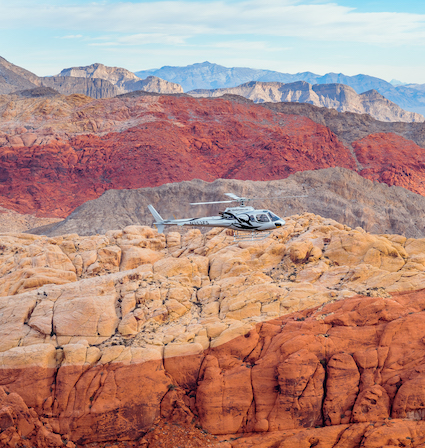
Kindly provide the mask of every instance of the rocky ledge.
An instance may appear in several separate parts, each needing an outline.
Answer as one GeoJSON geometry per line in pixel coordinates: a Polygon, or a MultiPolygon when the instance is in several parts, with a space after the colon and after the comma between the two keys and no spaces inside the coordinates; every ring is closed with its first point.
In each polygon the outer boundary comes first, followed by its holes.
{"type": "Polygon", "coordinates": [[[108,442],[154,447],[169,446],[177,432],[183,446],[260,447],[344,447],[421,446],[425,441],[424,351],[425,267],[425,239],[410,239],[397,235],[372,235],[311,214],[287,217],[287,225],[263,240],[238,242],[220,228],[203,235],[197,230],[163,235],[147,227],[135,226],[86,238],[73,234],[53,238],[24,234],[0,234],[0,414],[0,446],[52,447],[103,446],[108,442]],[[168,423],[189,431],[170,431],[169,445],[164,435],[168,423]]]}

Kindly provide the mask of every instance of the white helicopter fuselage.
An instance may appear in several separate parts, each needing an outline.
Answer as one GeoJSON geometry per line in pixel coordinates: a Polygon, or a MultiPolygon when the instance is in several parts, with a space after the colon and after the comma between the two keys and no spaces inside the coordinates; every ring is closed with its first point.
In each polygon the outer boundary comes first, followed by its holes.
{"type": "Polygon", "coordinates": [[[257,232],[274,230],[284,225],[285,221],[268,210],[257,210],[252,207],[248,206],[229,207],[218,216],[212,216],[196,218],[181,219],[167,220],[163,220],[155,209],[150,204],[149,209],[155,218],[157,222],[154,223],[162,233],[164,226],[170,225],[199,227],[197,226],[212,227],[221,227],[239,231],[248,231],[257,232]]]}

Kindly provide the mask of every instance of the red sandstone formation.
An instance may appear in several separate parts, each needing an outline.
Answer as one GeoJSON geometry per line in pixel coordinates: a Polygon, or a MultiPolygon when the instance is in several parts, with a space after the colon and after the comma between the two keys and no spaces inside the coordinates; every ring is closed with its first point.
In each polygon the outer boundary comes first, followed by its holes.
{"type": "Polygon", "coordinates": [[[51,141],[47,145],[37,144],[36,136],[32,137],[35,143],[25,139],[26,135],[3,138],[4,145],[0,150],[1,171],[0,186],[1,206],[21,212],[35,212],[40,216],[66,217],[75,207],[102,194],[107,189],[137,188],[197,178],[209,181],[219,178],[231,178],[261,180],[279,179],[300,170],[340,166],[353,169],[355,165],[350,153],[326,127],[319,125],[304,117],[275,114],[263,108],[218,101],[160,97],[158,103],[154,101],[155,110],[140,113],[140,99],[113,100],[123,107],[123,103],[129,107],[135,125],[120,132],[111,132],[105,135],[90,134],[69,136],[61,134],[55,142],[51,141]]]}
{"type": "Polygon", "coordinates": [[[359,174],[368,179],[385,183],[389,185],[397,185],[419,194],[425,195],[425,167],[423,155],[424,149],[413,142],[395,134],[391,133],[380,133],[376,134],[372,134],[367,137],[352,143],[354,149],[359,162],[365,167],[359,174]]]}
{"type": "MultiPolygon", "coordinates": [[[[145,434],[159,414],[165,422],[186,425],[197,421],[208,434],[224,436],[215,439],[209,435],[210,442],[228,441],[223,447],[289,447],[320,446],[325,448],[398,446],[421,447],[425,440],[425,425],[422,421],[425,411],[423,345],[425,334],[424,313],[425,293],[421,291],[396,295],[391,298],[355,297],[259,324],[247,334],[198,355],[166,359],[164,364],[159,360],[136,365],[115,363],[98,368],[62,365],[58,371],[34,368],[2,372],[2,384],[13,373],[15,381],[7,385],[10,395],[1,392],[2,416],[3,434],[19,434],[30,437],[55,437],[51,433],[40,434],[39,416],[44,415],[55,432],[71,435],[76,443],[143,438],[152,447],[171,446],[145,434]],[[263,436],[243,435],[255,432],[263,436]],[[28,389],[28,380],[34,386],[28,389]]],[[[59,446],[45,443],[37,446],[59,446]]],[[[187,440],[192,439],[187,430],[187,440]]]]}
{"type": "MultiPolygon", "coordinates": [[[[65,217],[81,203],[99,196],[107,189],[137,188],[196,178],[211,181],[218,178],[230,178],[260,180],[282,179],[297,171],[339,166],[356,170],[358,165],[349,149],[327,128],[299,115],[289,115],[269,110],[257,105],[221,100],[149,96],[93,100],[77,95],[65,97],[21,99],[3,95],[0,106],[3,122],[0,132],[0,205],[24,213],[35,213],[39,216],[65,217]]],[[[359,173],[365,177],[404,187],[423,194],[423,165],[420,146],[395,134],[376,134],[353,143],[358,160],[365,168],[359,173]]]]}

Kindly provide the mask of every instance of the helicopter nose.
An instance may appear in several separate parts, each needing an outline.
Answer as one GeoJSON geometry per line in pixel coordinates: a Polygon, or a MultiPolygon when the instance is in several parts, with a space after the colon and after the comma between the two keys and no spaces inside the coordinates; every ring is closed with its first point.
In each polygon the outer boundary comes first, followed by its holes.
{"type": "Polygon", "coordinates": [[[277,228],[283,226],[285,222],[283,221],[278,221],[274,223],[276,224],[275,225],[277,228]]]}

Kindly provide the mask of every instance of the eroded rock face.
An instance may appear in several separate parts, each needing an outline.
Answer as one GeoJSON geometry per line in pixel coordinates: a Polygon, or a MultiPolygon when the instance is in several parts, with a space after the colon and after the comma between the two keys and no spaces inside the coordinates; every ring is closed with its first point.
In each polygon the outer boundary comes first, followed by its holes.
{"type": "Polygon", "coordinates": [[[298,172],[285,179],[270,181],[246,181],[231,179],[220,179],[210,183],[197,179],[190,181],[166,184],[159,187],[128,190],[109,190],[97,199],[84,203],[63,221],[48,228],[34,229],[29,232],[51,236],[75,233],[82,235],[92,235],[96,233],[104,233],[113,229],[122,229],[132,224],[151,225],[153,218],[147,206],[151,203],[164,217],[212,216],[217,215],[221,209],[218,205],[200,205],[195,208],[189,203],[214,201],[224,197],[224,193],[231,191],[242,197],[257,198],[268,198],[255,202],[256,206],[271,210],[280,217],[290,216],[293,212],[300,214],[307,212],[329,218],[354,228],[361,227],[368,232],[375,234],[401,234],[413,238],[425,237],[424,219],[425,197],[400,187],[390,187],[383,183],[374,182],[363,178],[352,170],[337,167],[318,170],[298,172]]]}
{"type": "Polygon", "coordinates": [[[425,270],[421,259],[425,242],[395,235],[371,235],[310,214],[290,218],[284,228],[275,231],[271,237],[255,242],[236,242],[225,232],[215,228],[204,236],[196,229],[183,235],[170,233],[166,238],[148,227],[130,226],[124,230],[91,237],[66,235],[56,238],[2,234],[0,383],[24,402],[25,430],[19,416],[5,410],[3,438],[9,444],[19,440],[29,440],[41,447],[62,446],[65,439],[79,444],[112,440],[137,440],[156,424],[158,418],[188,424],[197,421],[208,432],[222,437],[223,442],[232,446],[255,446],[256,436],[225,442],[232,434],[257,433],[263,435],[259,446],[295,446],[294,443],[329,443],[322,446],[337,446],[338,440],[351,440],[351,446],[378,446],[379,437],[388,437],[388,441],[402,433],[415,431],[415,441],[425,436],[421,421],[424,414],[422,349],[425,270]]]}
{"type": "Polygon", "coordinates": [[[323,107],[335,109],[341,112],[354,112],[360,114],[369,114],[376,119],[382,121],[423,122],[425,117],[417,113],[408,112],[402,109],[396,104],[387,99],[375,90],[371,90],[358,94],[353,88],[343,84],[334,83],[330,84],[310,84],[304,81],[300,81],[288,83],[251,81],[235,87],[206,90],[202,89],[189,91],[188,94],[197,97],[211,98],[226,95],[239,95],[258,103],[269,102],[273,103],[284,102],[308,103],[323,107]]]}
{"type": "MultiPolygon", "coordinates": [[[[284,179],[295,172],[340,167],[358,171],[361,176],[393,185],[402,186],[423,195],[423,175],[421,153],[425,143],[423,125],[418,123],[381,123],[353,113],[349,120],[344,114],[316,111],[282,103],[259,106],[235,96],[224,99],[204,99],[146,94],[97,100],[79,94],[28,98],[17,95],[0,95],[0,114],[2,118],[0,129],[0,186],[1,206],[23,213],[33,213],[46,217],[65,217],[78,206],[110,189],[129,189],[158,186],[167,183],[198,179],[210,182],[216,179],[269,180],[284,179]],[[404,173],[410,173],[408,181],[404,173]]],[[[65,77],[69,81],[77,78],[65,77]]]]}
{"type": "MultiPolygon", "coordinates": [[[[73,67],[62,70],[58,76],[60,77],[100,79],[108,81],[116,87],[116,93],[122,94],[131,91],[135,91],[142,90],[147,92],[164,93],[183,93],[183,88],[178,84],[166,81],[155,76],[149,76],[145,79],[141,79],[133,73],[123,68],[115,67],[110,67],[96,63],[89,66],[81,67],[73,67]]],[[[104,98],[105,96],[98,95],[96,98],[104,98]]],[[[77,93],[75,90],[68,93],[77,93]]],[[[50,79],[45,77],[43,81],[50,79]]]]}
{"type": "Polygon", "coordinates": [[[362,176],[375,181],[384,182],[389,185],[398,185],[418,193],[423,194],[422,179],[422,173],[418,166],[422,149],[412,141],[406,141],[401,137],[393,133],[375,133],[353,143],[353,147],[356,153],[359,162],[365,166],[364,173],[362,170],[362,176]],[[369,151],[373,147],[373,156],[369,151]],[[401,169],[400,161],[403,164],[401,169]]]}
{"type": "Polygon", "coordinates": [[[82,95],[59,96],[54,98],[27,98],[0,96],[0,113],[2,120],[0,131],[0,159],[2,163],[0,174],[0,187],[1,205],[22,213],[34,212],[41,216],[65,217],[77,206],[112,188],[123,189],[157,186],[166,183],[197,178],[210,181],[220,178],[267,180],[284,178],[295,171],[339,166],[354,169],[355,163],[349,150],[325,127],[303,117],[278,114],[261,107],[222,101],[147,95],[143,96],[94,100],[82,95]],[[213,157],[214,169],[210,168],[213,157]]]}

